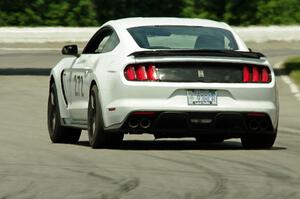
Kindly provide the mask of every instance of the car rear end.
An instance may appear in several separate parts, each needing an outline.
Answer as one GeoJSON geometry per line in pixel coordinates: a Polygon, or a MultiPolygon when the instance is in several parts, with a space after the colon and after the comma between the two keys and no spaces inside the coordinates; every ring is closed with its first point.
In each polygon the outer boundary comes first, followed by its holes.
{"type": "Polygon", "coordinates": [[[208,134],[218,134],[224,137],[239,137],[246,133],[273,133],[278,121],[277,114],[277,107],[276,88],[274,74],[268,63],[264,58],[260,59],[246,58],[237,61],[237,59],[225,57],[221,58],[214,57],[208,58],[187,57],[175,58],[164,56],[157,58],[154,62],[153,57],[141,57],[137,56],[135,64],[128,64],[124,69],[124,88],[128,96],[124,100],[123,107],[116,107],[123,110],[120,112],[127,113],[125,119],[121,127],[122,131],[133,133],[150,133],[154,134],[158,137],[193,137],[208,134]]]}
{"type": "Polygon", "coordinates": [[[228,30],[216,28],[173,26],[152,26],[150,27],[138,27],[135,33],[130,33],[141,48],[137,51],[128,54],[128,62],[123,65],[120,72],[119,88],[117,93],[114,93],[114,99],[106,107],[113,107],[114,113],[110,113],[105,119],[107,126],[107,130],[138,134],[147,133],[153,134],[157,137],[199,137],[214,136],[224,139],[238,137],[245,137],[249,135],[272,135],[277,132],[278,116],[278,103],[274,71],[266,59],[261,53],[247,52],[237,37],[228,30]],[[184,48],[179,48],[175,46],[183,44],[184,48]],[[147,40],[142,38],[143,34],[147,35],[147,40]],[[222,46],[216,41],[220,41],[220,35],[222,46]],[[184,34],[184,39],[179,37],[184,34]],[[169,42],[169,46],[163,44],[169,42]],[[192,36],[197,37],[192,40],[192,36]]]}

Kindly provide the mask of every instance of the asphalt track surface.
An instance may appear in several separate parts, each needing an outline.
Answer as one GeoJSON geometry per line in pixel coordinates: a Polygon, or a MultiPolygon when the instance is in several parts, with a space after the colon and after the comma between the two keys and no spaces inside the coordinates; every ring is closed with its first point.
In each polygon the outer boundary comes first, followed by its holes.
{"type": "MultiPolygon", "coordinates": [[[[46,109],[48,90],[48,78],[44,76],[0,76],[0,199],[23,198],[31,199],[36,198],[64,198],[81,199],[85,198],[106,199],[128,198],[159,199],[163,198],[182,199],[207,198],[220,199],[246,198],[281,199],[300,199],[300,103],[290,91],[289,86],[282,81],[280,76],[277,77],[280,101],[280,121],[277,141],[271,150],[244,150],[238,139],[228,140],[221,144],[198,144],[192,139],[154,140],[152,136],[147,135],[137,136],[127,136],[121,148],[117,150],[102,149],[92,150],[88,145],[86,132],[83,133],[79,143],[75,145],[61,144],[52,144],[49,139],[46,124],[46,109]]],[[[23,67],[48,66],[60,58],[56,52],[44,50],[42,54],[26,51],[0,50],[0,68],[16,66],[23,67]],[[49,65],[43,65],[46,61],[49,65]]],[[[299,53],[296,49],[275,49],[261,48],[273,62],[281,61],[287,56],[299,53]]]]}

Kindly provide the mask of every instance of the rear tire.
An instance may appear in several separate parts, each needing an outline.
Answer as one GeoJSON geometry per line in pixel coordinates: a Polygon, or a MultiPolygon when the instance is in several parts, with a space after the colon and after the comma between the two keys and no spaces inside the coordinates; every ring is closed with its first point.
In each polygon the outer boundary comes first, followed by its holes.
{"type": "Polygon", "coordinates": [[[98,89],[96,85],[93,85],[90,92],[89,102],[88,109],[88,133],[90,145],[93,148],[114,148],[119,145],[120,145],[123,139],[124,134],[122,133],[111,133],[105,132],[101,106],[98,95],[98,89]]]}
{"type": "Polygon", "coordinates": [[[241,140],[242,144],[245,149],[267,149],[272,147],[275,142],[277,134],[277,130],[276,132],[272,134],[256,135],[250,135],[242,137],[241,140]]]}
{"type": "Polygon", "coordinates": [[[58,103],[57,94],[55,83],[52,83],[50,86],[48,101],[47,121],[48,125],[48,130],[50,138],[53,143],[68,143],[73,144],[77,143],[80,137],[81,133],[81,129],[77,129],[69,127],[62,126],[61,124],[61,120],[58,103]]]}

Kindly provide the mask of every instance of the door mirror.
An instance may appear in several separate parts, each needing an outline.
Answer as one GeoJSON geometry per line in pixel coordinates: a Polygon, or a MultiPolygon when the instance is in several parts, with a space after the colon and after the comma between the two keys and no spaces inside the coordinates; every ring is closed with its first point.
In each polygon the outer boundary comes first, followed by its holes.
{"type": "Polygon", "coordinates": [[[62,50],[62,54],[65,55],[74,55],[74,56],[78,55],[78,49],[77,45],[67,45],[63,47],[62,50]]]}

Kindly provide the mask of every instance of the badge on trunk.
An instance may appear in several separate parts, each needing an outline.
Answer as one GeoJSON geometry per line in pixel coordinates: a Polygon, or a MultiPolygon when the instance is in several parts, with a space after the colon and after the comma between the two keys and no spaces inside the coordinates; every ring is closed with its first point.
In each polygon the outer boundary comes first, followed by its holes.
{"type": "Polygon", "coordinates": [[[204,70],[198,69],[198,78],[204,78],[204,70]]]}

